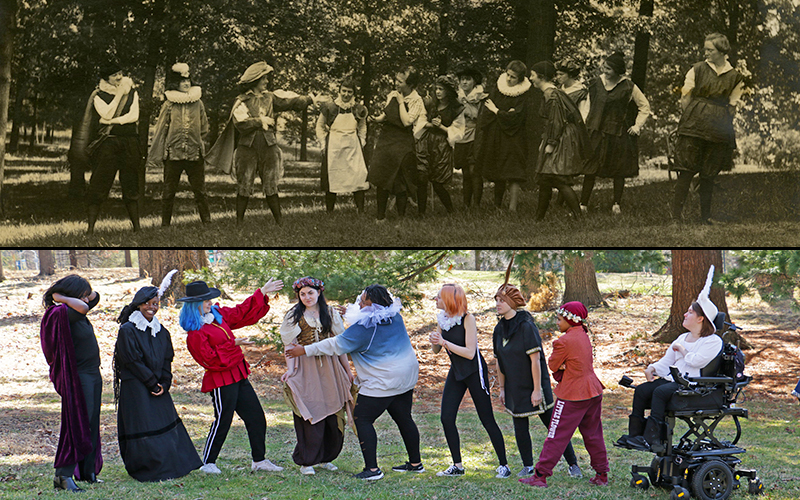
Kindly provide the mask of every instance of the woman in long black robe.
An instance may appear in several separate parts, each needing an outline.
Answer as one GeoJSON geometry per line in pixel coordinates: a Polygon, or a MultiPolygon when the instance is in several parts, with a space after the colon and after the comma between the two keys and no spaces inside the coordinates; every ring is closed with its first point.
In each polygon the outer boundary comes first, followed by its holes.
{"type": "Polygon", "coordinates": [[[146,287],[138,291],[132,302],[124,308],[118,320],[121,324],[114,357],[115,381],[115,400],[118,404],[118,436],[120,453],[128,473],[139,481],[158,481],[181,477],[202,466],[202,462],[175,408],[169,392],[172,381],[171,364],[174,354],[169,332],[155,318],[160,298],[156,287],[146,287]]]}

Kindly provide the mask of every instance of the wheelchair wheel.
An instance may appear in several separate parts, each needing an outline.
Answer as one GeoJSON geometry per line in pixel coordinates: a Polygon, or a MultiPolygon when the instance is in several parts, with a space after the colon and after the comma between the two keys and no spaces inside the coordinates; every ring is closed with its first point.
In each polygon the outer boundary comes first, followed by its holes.
{"type": "Polygon", "coordinates": [[[657,485],[660,474],[661,461],[659,457],[655,456],[651,462],[650,467],[647,473],[650,481],[650,485],[657,485]]]}
{"type": "Polygon", "coordinates": [[[636,473],[637,474],[633,474],[630,484],[631,487],[636,488],[643,490],[647,490],[650,485],[648,478],[640,474],[636,473]]]}
{"type": "Polygon", "coordinates": [[[727,500],[732,493],[734,480],[732,472],[726,463],[718,460],[711,460],[700,465],[694,473],[691,483],[695,498],[702,500],[727,500]]]}
{"type": "Polygon", "coordinates": [[[755,479],[750,481],[748,488],[748,493],[753,494],[762,494],[764,493],[762,481],[756,477],[755,479]]]}
{"type": "Polygon", "coordinates": [[[670,500],[689,500],[691,495],[689,491],[684,488],[679,486],[675,486],[670,494],[670,500]]]}

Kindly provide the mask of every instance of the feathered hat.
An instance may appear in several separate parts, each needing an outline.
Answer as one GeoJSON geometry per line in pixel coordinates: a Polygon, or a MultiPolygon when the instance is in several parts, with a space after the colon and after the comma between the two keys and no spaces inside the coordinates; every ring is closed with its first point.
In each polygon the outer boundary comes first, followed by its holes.
{"type": "Polygon", "coordinates": [[[137,291],[131,303],[124,307],[118,319],[118,322],[125,323],[132,312],[137,309],[140,305],[145,303],[156,297],[161,298],[170,285],[173,277],[178,271],[177,269],[172,269],[163,279],[159,287],[151,286],[146,286],[137,291]]]}
{"type": "Polygon", "coordinates": [[[709,296],[711,287],[712,285],[715,266],[711,264],[705,284],[698,296],[696,301],[703,311],[706,318],[713,324],[718,312],[717,306],[711,301],[709,296]]]}

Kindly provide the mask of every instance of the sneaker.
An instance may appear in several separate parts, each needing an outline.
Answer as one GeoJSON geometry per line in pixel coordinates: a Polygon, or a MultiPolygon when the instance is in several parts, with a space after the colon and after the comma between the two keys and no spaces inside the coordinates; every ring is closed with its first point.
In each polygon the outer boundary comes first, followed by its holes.
{"type": "Polygon", "coordinates": [[[251,467],[251,471],[260,471],[279,472],[284,470],[284,468],[280,466],[273,464],[269,459],[265,459],[258,462],[252,462],[251,467]]]}
{"type": "Polygon", "coordinates": [[[545,476],[539,476],[538,473],[526,478],[519,479],[519,481],[530,486],[537,487],[546,488],[548,487],[545,476]]]}
{"type": "Polygon", "coordinates": [[[314,475],[315,471],[313,466],[301,466],[300,469],[300,473],[304,475],[314,475]]]}
{"type": "Polygon", "coordinates": [[[466,473],[464,468],[460,468],[453,464],[453,465],[449,466],[446,470],[442,471],[436,473],[436,476],[443,477],[449,477],[462,476],[466,473]]]}
{"type": "Polygon", "coordinates": [[[356,475],[355,473],[353,477],[358,479],[370,481],[375,480],[379,480],[384,477],[384,473],[379,469],[375,471],[372,471],[366,468],[361,472],[356,475]]]}
{"type": "Polygon", "coordinates": [[[221,474],[221,470],[214,464],[216,463],[207,463],[200,467],[200,471],[210,474],[221,474]]]}
{"type": "Polygon", "coordinates": [[[498,478],[507,478],[511,476],[511,471],[508,465],[502,465],[498,467],[497,467],[496,471],[497,473],[495,477],[498,478]]]}
{"type": "Polygon", "coordinates": [[[608,477],[607,473],[597,473],[594,478],[593,476],[589,481],[592,485],[599,486],[607,486],[608,484],[608,477]]]}
{"type": "Polygon", "coordinates": [[[421,473],[425,472],[424,466],[421,463],[417,465],[413,465],[412,466],[410,462],[406,462],[405,464],[398,466],[391,467],[394,472],[410,472],[421,473]]]}
{"type": "Polygon", "coordinates": [[[517,473],[517,477],[519,477],[523,478],[528,477],[534,474],[534,467],[532,466],[523,466],[522,470],[521,470],[517,473]]]}
{"type": "Polygon", "coordinates": [[[574,478],[582,478],[583,476],[582,472],[578,464],[574,464],[569,466],[569,475],[574,478]]]}
{"type": "Polygon", "coordinates": [[[619,205],[620,204],[614,204],[612,207],[612,214],[615,215],[620,215],[621,213],[621,209],[619,205]]]}
{"type": "Polygon", "coordinates": [[[585,205],[580,205],[581,214],[583,215],[587,215],[588,213],[588,207],[585,205]]]}
{"type": "Polygon", "coordinates": [[[318,463],[318,467],[325,470],[330,471],[338,471],[338,467],[335,465],[329,462],[324,462],[319,464],[318,463]]]}

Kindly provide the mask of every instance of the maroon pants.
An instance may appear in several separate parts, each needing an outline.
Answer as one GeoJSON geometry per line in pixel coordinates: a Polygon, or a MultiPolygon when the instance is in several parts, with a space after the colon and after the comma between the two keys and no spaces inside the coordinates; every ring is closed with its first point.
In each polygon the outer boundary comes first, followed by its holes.
{"type": "Polygon", "coordinates": [[[583,438],[585,447],[590,456],[591,467],[598,473],[608,473],[609,467],[601,420],[602,394],[589,400],[573,401],[556,400],[547,437],[544,442],[538,461],[535,467],[538,473],[546,477],[551,476],[553,468],[563,454],[576,429],[580,430],[583,438]]]}

